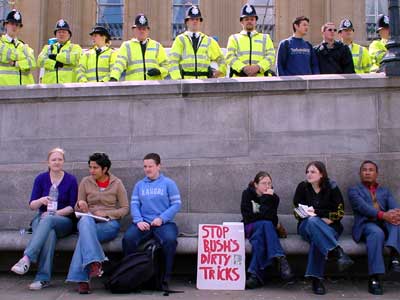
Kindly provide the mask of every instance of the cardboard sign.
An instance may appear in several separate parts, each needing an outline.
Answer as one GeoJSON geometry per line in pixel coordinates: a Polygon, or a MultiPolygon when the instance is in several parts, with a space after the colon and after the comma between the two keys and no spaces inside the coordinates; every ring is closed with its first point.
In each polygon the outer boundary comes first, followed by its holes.
{"type": "Polygon", "coordinates": [[[199,224],[198,245],[197,284],[197,289],[224,290],[244,290],[245,286],[245,248],[244,227],[242,222],[230,222],[222,225],[210,224],[199,224]]]}

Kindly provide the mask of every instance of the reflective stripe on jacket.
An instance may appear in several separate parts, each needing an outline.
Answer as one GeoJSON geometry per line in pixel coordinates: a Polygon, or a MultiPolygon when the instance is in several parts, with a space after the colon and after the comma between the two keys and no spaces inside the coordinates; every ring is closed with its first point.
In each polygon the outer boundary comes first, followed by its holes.
{"type": "Polygon", "coordinates": [[[271,69],[275,62],[275,52],[272,40],[269,35],[256,32],[252,33],[251,37],[248,36],[246,30],[239,33],[231,35],[228,39],[226,60],[231,69],[236,73],[240,73],[245,66],[250,65],[258,65],[260,68],[260,73],[256,76],[264,76],[265,72],[271,69]]]}
{"type": "Polygon", "coordinates": [[[370,72],[371,66],[371,62],[369,54],[367,49],[357,44],[353,43],[351,49],[355,71],[357,74],[368,73],[370,72]]]}
{"type": "Polygon", "coordinates": [[[38,57],[38,66],[44,69],[44,74],[41,80],[41,83],[49,84],[54,83],[69,83],[76,82],[76,73],[82,51],[81,47],[77,44],[74,44],[68,41],[63,45],[57,43],[51,46],[45,45],[42,50],[38,57]],[[50,52],[52,54],[56,54],[56,60],[50,59],[48,55],[49,55],[49,47],[51,47],[50,52]],[[62,63],[64,65],[61,67],[56,67],[56,62],[62,63]]]}
{"type": "Polygon", "coordinates": [[[386,45],[387,41],[388,40],[382,39],[378,40],[376,40],[371,43],[369,47],[369,53],[371,61],[372,66],[371,67],[371,72],[377,72],[379,68],[382,60],[387,51],[386,45]]]}
{"type": "Polygon", "coordinates": [[[126,70],[125,80],[129,81],[132,80],[163,80],[168,74],[168,62],[166,53],[164,47],[158,42],[151,39],[147,39],[145,55],[143,60],[143,55],[140,43],[140,41],[134,38],[129,41],[124,42],[118,50],[117,57],[112,69],[110,76],[118,80],[120,79],[122,73],[126,70]],[[161,73],[161,75],[155,76],[148,76],[147,71],[156,67],[161,73]]]}
{"type": "Polygon", "coordinates": [[[31,72],[36,66],[34,51],[26,44],[16,39],[16,44],[11,43],[6,37],[7,36],[3,35],[0,40],[0,86],[11,85],[18,85],[35,84],[33,76],[31,72]],[[15,62],[14,66],[9,63],[15,62]]]}
{"type": "Polygon", "coordinates": [[[212,38],[202,33],[200,33],[197,50],[195,53],[192,43],[192,41],[187,32],[186,32],[177,36],[174,41],[169,54],[170,66],[170,74],[172,79],[182,79],[182,74],[187,72],[193,75],[184,75],[184,79],[203,78],[208,78],[209,68],[214,61],[218,65],[218,69],[224,76],[226,73],[226,68],[225,61],[222,50],[216,41],[212,38]]]}
{"type": "Polygon", "coordinates": [[[109,81],[111,69],[116,59],[117,52],[112,49],[113,48],[108,47],[98,55],[95,48],[90,49],[85,52],[80,58],[79,62],[79,66],[77,70],[77,82],[105,82],[109,81]]]}

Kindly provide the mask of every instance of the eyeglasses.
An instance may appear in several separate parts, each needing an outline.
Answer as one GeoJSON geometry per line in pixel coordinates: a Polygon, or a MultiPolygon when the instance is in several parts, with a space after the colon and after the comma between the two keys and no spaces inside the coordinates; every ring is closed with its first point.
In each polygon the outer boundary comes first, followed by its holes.
{"type": "Polygon", "coordinates": [[[337,32],[337,29],[331,28],[327,28],[326,31],[335,32],[337,32]]]}

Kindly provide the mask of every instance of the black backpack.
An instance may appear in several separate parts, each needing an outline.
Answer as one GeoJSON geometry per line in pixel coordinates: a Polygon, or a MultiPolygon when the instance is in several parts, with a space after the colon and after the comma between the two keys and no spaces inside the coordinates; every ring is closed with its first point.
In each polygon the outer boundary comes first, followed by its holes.
{"type": "Polygon", "coordinates": [[[163,290],[164,263],[161,245],[156,240],[152,239],[142,245],[140,250],[125,257],[119,262],[112,266],[108,266],[104,268],[106,281],[104,283],[105,287],[113,293],[127,293],[144,289],[155,290],[163,290]]]}

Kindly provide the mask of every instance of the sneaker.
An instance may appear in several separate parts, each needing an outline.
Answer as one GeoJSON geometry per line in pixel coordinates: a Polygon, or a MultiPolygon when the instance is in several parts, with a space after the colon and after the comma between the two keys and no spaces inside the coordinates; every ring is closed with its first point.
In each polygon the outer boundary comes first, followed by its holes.
{"type": "Polygon", "coordinates": [[[262,284],[259,279],[258,279],[256,275],[252,274],[250,274],[246,281],[246,289],[254,289],[262,286],[262,284]]]}
{"type": "Polygon", "coordinates": [[[374,295],[383,295],[383,289],[379,279],[374,277],[371,277],[368,282],[368,292],[374,295]]]}
{"type": "Polygon", "coordinates": [[[89,269],[90,269],[89,273],[89,277],[92,278],[97,277],[101,277],[103,273],[102,266],[103,265],[99,262],[94,262],[90,264],[89,269]]]}
{"type": "Polygon", "coordinates": [[[91,292],[90,286],[88,282],[79,282],[78,286],[78,290],[79,294],[90,294],[91,292]]]}
{"type": "Polygon", "coordinates": [[[315,277],[313,277],[312,280],[312,289],[314,294],[318,295],[322,295],[326,294],[326,290],[324,284],[323,285],[323,280],[315,277]]]}
{"type": "Polygon", "coordinates": [[[22,257],[11,269],[11,271],[19,275],[23,275],[27,273],[29,270],[30,266],[30,262],[28,262],[24,259],[22,257]]]}
{"type": "Polygon", "coordinates": [[[399,257],[392,257],[389,264],[389,271],[391,272],[400,273],[400,262],[398,258],[399,257]]]}
{"type": "Polygon", "coordinates": [[[32,290],[40,290],[49,286],[50,284],[50,282],[48,281],[36,281],[32,282],[29,286],[29,289],[32,290]]]}

